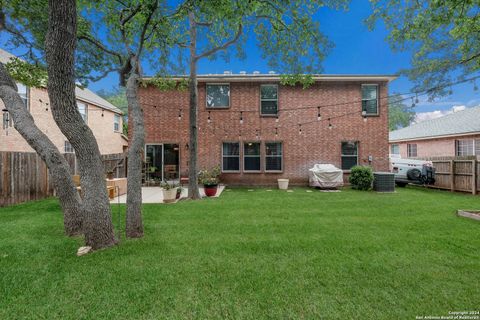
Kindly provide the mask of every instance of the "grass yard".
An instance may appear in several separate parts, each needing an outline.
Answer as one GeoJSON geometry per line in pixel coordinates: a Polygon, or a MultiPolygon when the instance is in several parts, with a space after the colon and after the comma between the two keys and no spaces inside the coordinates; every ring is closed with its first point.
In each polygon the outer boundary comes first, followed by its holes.
{"type": "MultiPolygon", "coordinates": [[[[119,246],[80,257],[74,255],[83,241],[64,237],[62,233],[62,219],[58,202],[53,199],[0,209],[0,319],[303,319],[411,319],[424,315],[448,315],[449,311],[480,310],[480,222],[454,216],[455,209],[480,209],[480,197],[414,188],[398,189],[396,194],[381,194],[348,190],[338,193],[307,192],[303,188],[291,193],[277,191],[234,189],[223,193],[221,198],[195,202],[184,201],[174,205],[144,205],[145,238],[138,240],[123,240],[119,246]]],[[[115,225],[117,220],[114,206],[115,225]]]]}

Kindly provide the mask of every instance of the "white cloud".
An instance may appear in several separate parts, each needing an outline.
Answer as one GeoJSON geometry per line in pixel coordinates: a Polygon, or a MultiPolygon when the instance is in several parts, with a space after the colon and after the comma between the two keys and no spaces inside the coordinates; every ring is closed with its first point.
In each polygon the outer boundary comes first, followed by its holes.
{"type": "Polygon", "coordinates": [[[436,110],[429,112],[421,112],[416,114],[415,118],[414,123],[418,123],[424,121],[442,117],[443,116],[456,112],[464,110],[467,108],[465,105],[455,105],[451,108],[446,110],[436,110]]]}

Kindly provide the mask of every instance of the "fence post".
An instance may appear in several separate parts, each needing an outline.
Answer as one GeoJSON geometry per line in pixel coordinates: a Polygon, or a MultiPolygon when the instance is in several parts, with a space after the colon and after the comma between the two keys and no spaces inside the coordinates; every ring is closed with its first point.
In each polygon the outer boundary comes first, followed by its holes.
{"type": "Polygon", "coordinates": [[[455,162],[454,160],[450,160],[450,189],[453,193],[455,190],[455,176],[454,172],[455,166],[455,162]]]}
{"type": "Polygon", "coordinates": [[[475,195],[477,194],[477,162],[475,158],[473,161],[472,159],[472,194],[475,195]]]}

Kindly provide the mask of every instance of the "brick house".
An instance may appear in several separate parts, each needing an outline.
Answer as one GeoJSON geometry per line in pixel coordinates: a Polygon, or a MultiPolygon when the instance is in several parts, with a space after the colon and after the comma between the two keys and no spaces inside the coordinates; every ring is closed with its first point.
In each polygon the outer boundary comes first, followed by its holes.
{"type": "MultiPolygon", "coordinates": [[[[388,83],[397,77],[386,75],[314,75],[314,84],[305,90],[300,86],[285,86],[280,84],[280,76],[273,74],[228,74],[219,75],[199,75],[198,80],[199,108],[198,115],[198,144],[199,170],[218,165],[222,167],[222,182],[237,185],[275,185],[278,178],[289,178],[291,184],[308,184],[308,170],[316,163],[330,163],[344,169],[346,174],[353,165],[371,165],[374,170],[388,170],[388,114],[387,101],[388,83]]],[[[189,101],[188,91],[171,90],[163,91],[151,85],[139,89],[139,96],[144,112],[146,133],[145,158],[147,166],[152,167],[153,176],[159,179],[179,178],[188,175],[189,121],[188,109],[189,101]]]]}
{"type": "MultiPolygon", "coordinates": [[[[122,134],[122,111],[107,101],[86,88],[76,87],[77,104],[82,116],[92,130],[96,138],[101,154],[108,154],[121,153],[128,147],[128,142],[127,137],[122,134]]],[[[25,106],[29,111],[33,117],[37,126],[46,134],[57,147],[61,153],[73,153],[74,151],[71,145],[58,128],[54,120],[48,105],[49,100],[46,88],[29,88],[20,83],[17,83],[18,91],[24,100],[25,106]]],[[[4,129],[0,131],[0,151],[29,152],[35,152],[14,128],[9,126],[8,130],[4,129]]],[[[14,56],[0,48],[0,62],[7,63],[14,56]]],[[[0,100],[0,108],[4,108],[4,103],[0,100]]]]}
{"type": "Polygon", "coordinates": [[[450,156],[480,156],[480,106],[455,112],[439,118],[429,120],[415,124],[405,128],[390,132],[389,139],[391,154],[399,155],[403,158],[416,158],[450,156]]]}

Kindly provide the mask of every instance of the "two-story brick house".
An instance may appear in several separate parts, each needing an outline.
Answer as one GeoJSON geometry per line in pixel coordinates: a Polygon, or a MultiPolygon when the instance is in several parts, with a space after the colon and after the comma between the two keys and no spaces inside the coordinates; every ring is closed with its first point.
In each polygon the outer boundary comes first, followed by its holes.
{"type": "MultiPolygon", "coordinates": [[[[76,87],[76,91],[77,103],[80,113],[91,129],[96,138],[101,154],[108,154],[121,153],[128,147],[128,142],[127,137],[123,135],[122,120],[122,111],[87,88],[76,87]]],[[[30,88],[20,83],[17,83],[18,91],[25,103],[25,108],[27,108],[33,117],[36,124],[50,139],[57,147],[61,153],[73,153],[74,151],[71,145],[62,133],[54,121],[49,105],[49,101],[47,89],[42,87],[36,88],[30,88]]],[[[27,152],[35,152],[17,131],[9,125],[8,129],[4,129],[0,131],[0,151],[27,152]]],[[[0,61],[7,64],[13,56],[13,55],[1,49],[0,50],[0,61]]],[[[4,109],[4,104],[0,99],[0,109],[4,109]]]]}
{"type": "MultiPolygon", "coordinates": [[[[243,74],[203,75],[198,76],[199,109],[198,114],[198,147],[199,169],[221,165],[223,182],[238,185],[264,185],[275,184],[278,178],[289,178],[292,184],[306,184],[308,180],[308,170],[316,163],[330,163],[344,169],[346,173],[354,165],[371,165],[374,170],[388,170],[388,83],[397,77],[388,75],[316,75],[314,84],[309,87],[281,85],[279,75],[271,74],[243,74]]],[[[189,92],[175,90],[163,91],[151,85],[139,89],[140,101],[144,110],[146,134],[145,159],[155,178],[177,178],[188,174],[189,124],[188,112],[189,92]]]]}

